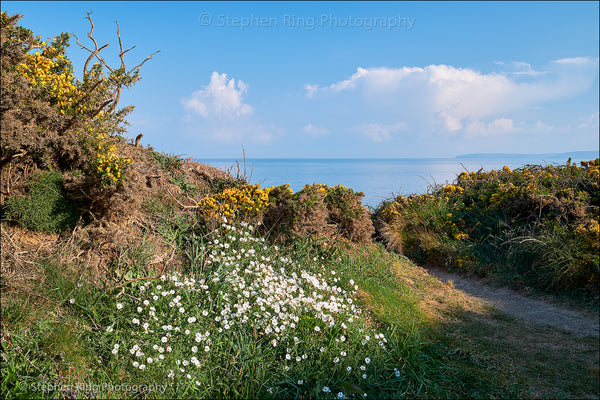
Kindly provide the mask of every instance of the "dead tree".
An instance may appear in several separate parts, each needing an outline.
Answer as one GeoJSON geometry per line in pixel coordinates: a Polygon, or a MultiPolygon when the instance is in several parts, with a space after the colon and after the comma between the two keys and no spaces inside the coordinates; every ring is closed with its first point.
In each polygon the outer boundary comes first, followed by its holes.
{"type": "MultiPolygon", "coordinates": [[[[115,21],[120,50],[119,54],[120,64],[119,68],[111,67],[100,54],[101,51],[107,48],[110,44],[99,45],[93,35],[95,26],[91,17],[91,12],[87,12],[86,18],[90,23],[90,31],[87,36],[93,42],[93,49],[82,44],[75,34],[76,42],[82,49],[87,50],[90,54],[84,65],[83,72],[84,85],[93,75],[92,71],[89,67],[91,62],[95,59],[104,67],[109,71],[108,84],[113,88],[109,88],[110,94],[107,99],[103,102],[92,112],[91,117],[95,117],[101,112],[111,113],[115,111],[120,99],[122,89],[133,85],[139,79],[139,71],[142,66],[156,54],[161,51],[156,51],[147,57],[140,63],[134,67],[128,70],[125,61],[125,56],[129,51],[133,50],[136,46],[124,50],[118,22],[115,21]]],[[[91,87],[84,95],[89,97],[104,82],[100,79],[93,83],[91,87]]]]}

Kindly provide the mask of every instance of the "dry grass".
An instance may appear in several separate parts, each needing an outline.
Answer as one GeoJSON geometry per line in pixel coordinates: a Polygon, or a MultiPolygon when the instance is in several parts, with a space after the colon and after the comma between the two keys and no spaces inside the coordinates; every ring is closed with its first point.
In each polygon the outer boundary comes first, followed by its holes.
{"type": "Polygon", "coordinates": [[[189,160],[183,161],[175,171],[163,170],[154,160],[152,150],[123,145],[123,153],[133,161],[123,184],[116,187],[100,187],[91,182],[87,182],[82,174],[63,173],[68,194],[80,208],[82,220],[72,231],[61,234],[33,232],[6,221],[2,222],[2,273],[5,284],[22,286],[39,275],[39,262],[47,258],[52,258],[52,262],[71,266],[86,273],[90,280],[100,286],[120,283],[127,271],[114,271],[121,265],[137,265],[147,273],[181,268],[181,255],[176,246],[160,234],[156,212],[145,207],[145,203],[149,198],[161,208],[168,208],[192,220],[197,200],[206,193],[210,192],[219,180],[228,179],[228,175],[221,170],[189,160]],[[192,194],[183,190],[173,178],[174,173],[197,191],[192,194]]]}

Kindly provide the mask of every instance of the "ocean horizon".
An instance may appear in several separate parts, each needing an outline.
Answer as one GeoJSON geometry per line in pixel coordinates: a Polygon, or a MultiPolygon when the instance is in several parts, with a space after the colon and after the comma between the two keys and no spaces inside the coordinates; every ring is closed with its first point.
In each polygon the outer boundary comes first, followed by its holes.
{"type": "Polygon", "coordinates": [[[591,151],[543,154],[468,154],[455,157],[441,158],[365,158],[361,159],[345,158],[261,158],[195,159],[195,160],[227,171],[236,176],[245,176],[251,184],[257,183],[263,186],[275,186],[288,183],[295,192],[301,190],[305,184],[320,183],[332,186],[339,184],[364,193],[363,204],[369,207],[374,208],[383,201],[399,195],[422,194],[432,190],[435,186],[453,182],[462,171],[471,171],[500,169],[505,165],[512,169],[520,168],[528,164],[546,165],[551,164],[556,165],[565,164],[570,157],[573,162],[598,158],[598,153],[591,151]]]}

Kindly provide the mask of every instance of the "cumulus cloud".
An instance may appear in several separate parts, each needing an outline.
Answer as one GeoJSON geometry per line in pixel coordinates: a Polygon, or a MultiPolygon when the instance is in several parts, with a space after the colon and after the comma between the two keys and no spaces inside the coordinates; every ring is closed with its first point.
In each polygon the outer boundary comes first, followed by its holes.
{"type": "MultiPolygon", "coordinates": [[[[359,68],[350,78],[325,86],[305,85],[307,96],[318,99],[320,95],[328,94],[328,101],[332,96],[345,94],[338,99],[351,113],[362,112],[368,109],[370,113],[376,113],[383,118],[405,121],[415,131],[451,134],[473,132],[478,127],[484,135],[499,132],[513,132],[522,129],[509,117],[511,112],[531,110],[551,101],[560,100],[588,91],[598,74],[598,60],[586,57],[553,60],[541,72],[524,62],[495,62],[508,70],[498,73],[484,73],[468,68],[461,68],[445,65],[431,65],[424,67],[378,68],[359,68]]],[[[379,129],[375,126],[364,125],[363,133],[368,132],[374,140],[388,141],[390,136],[385,129],[379,129]]]]}
{"type": "Polygon", "coordinates": [[[315,126],[311,124],[308,124],[303,127],[305,133],[315,136],[321,136],[330,134],[329,130],[325,127],[315,126]]]}
{"type": "Polygon", "coordinates": [[[183,121],[186,126],[187,131],[197,137],[223,143],[268,143],[281,131],[277,127],[262,123],[254,113],[254,108],[244,102],[244,96],[248,91],[248,85],[242,81],[230,78],[224,73],[212,72],[209,84],[195,91],[189,96],[181,100],[181,104],[186,112],[183,121]]]}
{"type": "Polygon", "coordinates": [[[446,131],[451,132],[455,132],[463,128],[463,125],[460,118],[458,118],[444,110],[443,110],[436,114],[435,119],[436,125],[442,125],[446,131]]]}
{"type": "Polygon", "coordinates": [[[393,140],[393,134],[399,131],[406,129],[407,125],[403,122],[389,125],[373,123],[364,124],[354,127],[354,130],[359,132],[363,134],[373,141],[376,142],[387,142],[393,140]]]}
{"type": "Polygon", "coordinates": [[[250,105],[243,103],[242,99],[248,88],[246,84],[240,80],[236,82],[234,78],[228,79],[227,74],[220,74],[216,71],[212,73],[210,83],[202,89],[193,92],[189,97],[182,99],[182,105],[187,112],[207,118],[215,117],[220,118],[234,118],[246,115],[252,114],[254,110],[250,105]]]}

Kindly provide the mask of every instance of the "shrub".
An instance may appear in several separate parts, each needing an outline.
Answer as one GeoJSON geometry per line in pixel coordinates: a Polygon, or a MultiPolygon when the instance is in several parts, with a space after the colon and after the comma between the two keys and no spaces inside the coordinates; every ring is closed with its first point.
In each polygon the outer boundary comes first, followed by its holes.
{"type": "Polygon", "coordinates": [[[583,289],[596,295],[599,278],[598,222],[600,218],[600,189],[598,180],[600,159],[581,162],[579,166],[568,161],[565,165],[553,166],[528,165],[512,171],[507,166],[498,171],[462,172],[454,183],[437,189],[429,194],[398,198],[382,203],[375,212],[375,219],[379,234],[389,248],[403,253],[415,260],[490,276],[508,282],[517,287],[532,286],[544,290],[570,291],[583,289]]]}
{"type": "Polygon", "coordinates": [[[335,224],[341,235],[355,242],[369,242],[374,233],[374,229],[369,215],[361,201],[365,194],[361,192],[354,192],[353,189],[338,185],[331,187],[324,185],[320,185],[328,192],[324,200],[329,212],[329,221],[335,224]]]}
{"type": "Polygon", "coordinates": [[[305,185],[303,189],[294,194],[288,185],[282,185],[272,189],[269,194],[271,201],[264,214],[263,220],[264,228],[277,237],[302,237],[307,235],[325,238],[331,238],[338,235],[355,242],[366,242],[371,239],[374,229],[367,210],[363,207],[361,200],[364,194],[338,185],[331,187],[321,184],[305,185]]]}
{"type": "MultiPolygon", "coordinates": [[[[76,40],[77,44],[90,53],[84,65],[81,80],[76,78],[71,61],[66,56],[66,49],[69,45],[69,34],[65,33],[43,42],[29,30],[16,25],[21,15],[10,16],[4,11],[0,18],[2,34],[1,58],[2,96],[1,118],[2,144],[0,155],[0,168],[6,179],[2,180],[2,192],[9,192],[21,189],[19,183],[30,167],[42,169],[55,169],[62,172],[80,170],[89,178],[80,181],[100,186],[113,186],[122,182],[126,166],[132,161],[123,155],[122,136],[127,124],[125,117],[132,111],[133,107],[118,108],[121,92],[125,88],[131,87],[138,80],[140,67],[153,56],[150,56],[132,69],[125,64],[125,55],[130,50],[124,50],[117,24],[117,35],[120,52],[117,65],[111,66],[100,54],[108,45],[99,46],[93,36],[94,26],[89,12],[86,18],[90,23],[90,31],[87,35],[91,42],[89,47],[76,40]]],[[[103,191],[83,186],[81,191],[89,194],[103,191]]],[[[102,199],[90,197],[88,202],[92,204],[102,199]]]]}
{"type": "Polygon", "coordinates": [[[243,184],[238,187],[228,188],[216,194],[202,198],[198,204],[198,214],[203,220],[209,224],[213,224],[215,221],[220,222],[224,218],[234,220],[252,220],[258,217],[262,211],[269,203],[269,188],[262,188],[257,184],[253,185],[243,184]]]}
{"type": "Polygon", "coordinates": [[[5,206],[5,218],[19,223],[31,230],[49,232],[58,232],[73,229],[79,218],[78,208],[67,198],[62,178],[60,174],[56,172],[47,171],[39,173],[32,178],[28,185],[28,195],[7,199],[5,206]]]}

